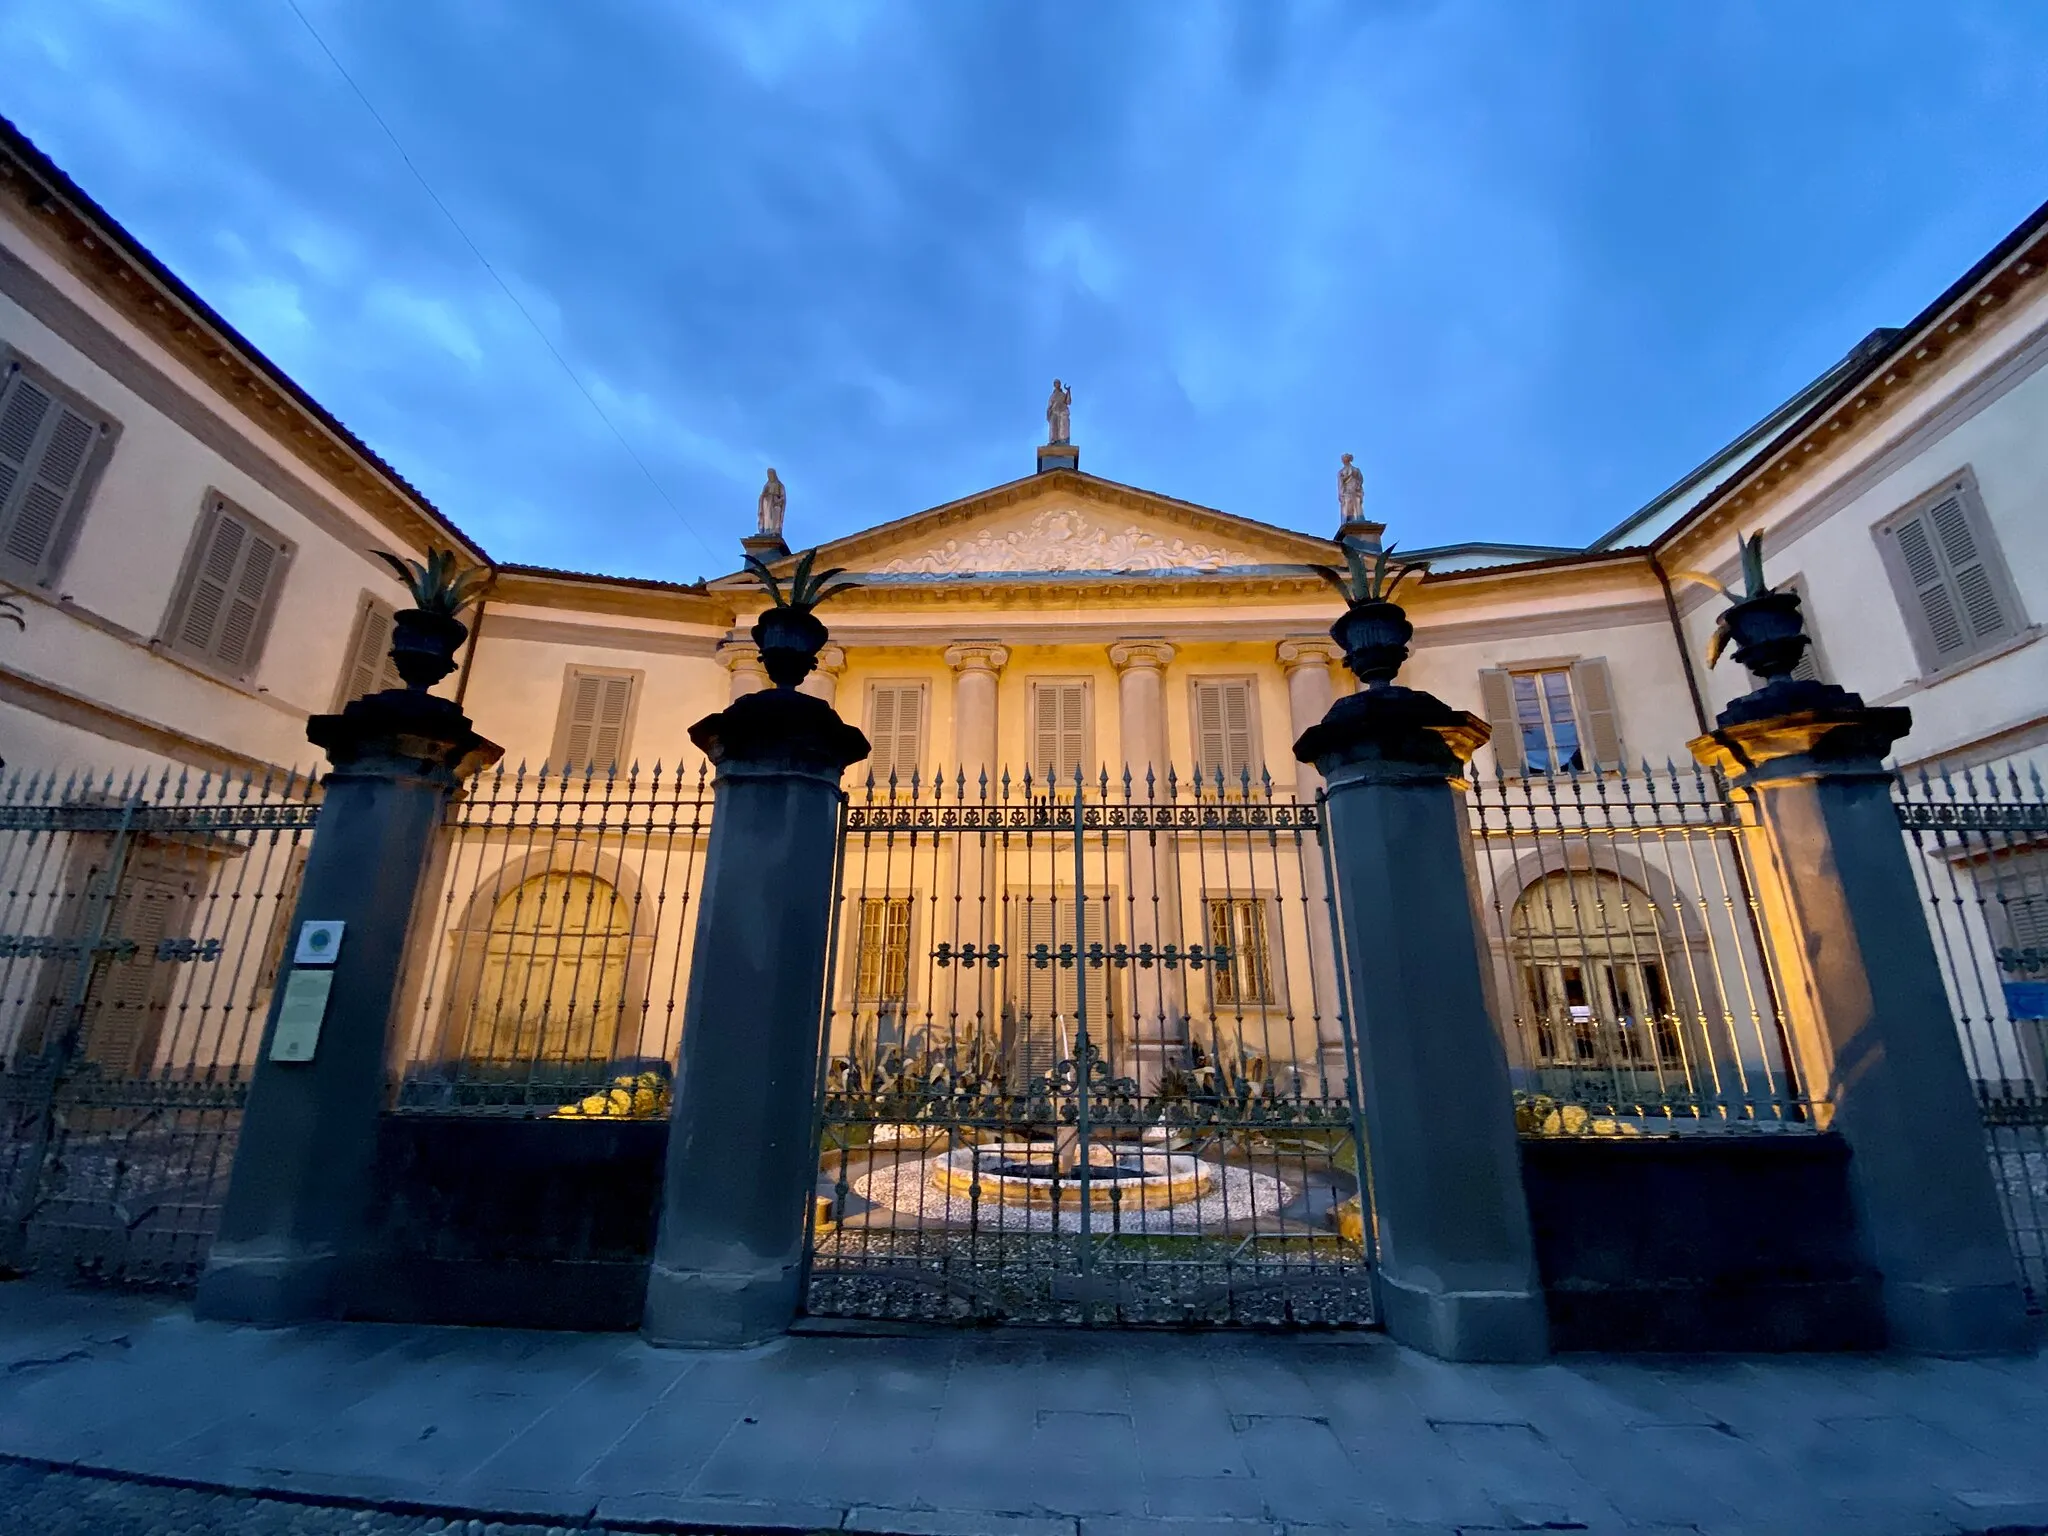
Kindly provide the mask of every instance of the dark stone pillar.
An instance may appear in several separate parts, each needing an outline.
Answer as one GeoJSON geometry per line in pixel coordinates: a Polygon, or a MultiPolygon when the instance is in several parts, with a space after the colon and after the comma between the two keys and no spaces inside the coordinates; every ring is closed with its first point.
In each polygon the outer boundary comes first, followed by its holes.
{"type": "Polygon", "coordinates": [[[826,982],[842,771],[869,753],[867,738],[816,697],[778,687],[743,696],[691,728],[691,737],[716,766],[714,812],[685,1009],[658,1233],[648,1284],[643,1330],[652,1343],[668,1345],[732,1345],[756,1342],[785,1331],[798,1310],[808,1202],[815,1185],[814,1095],[826,982]]]}
{"type": "Polygon", "coordinates": [[[500,749],[476,735],[456,705],[422,692],[394,690],[353,701],[340,715],[313,716],[307,734],[333,763],[293,922],[292,941],[305,921],[340,919],[346,926],[316,1050],[309,1061],[272,1061],[270,1053],[292,955],[288,947],[251,1083],[222,1222],[194,1304],[202,1316],[267,1323],[333,1317],[341,1307],[343,1275],[361,1254],[369,1212],[379,1118],[387,1102],[390,1070],[389,1027],[413,905],[447,801],[461,778],[496,760],[500,749]]]}
{"type": "Polygon", "coordinates": [[[1735,701],[1719,718],[1717,729],[1690,744],[1695,756],[1755,793],[1780,901],[1797,936],[1792,965],[1811,1021],[1801,1032],[1801,1076],[1820,1122],[1838,1132],[1851,1148],[1851,1187],[1868,1256],[1881,1273],[1887,1334],[1896,1348],[1935,1354],[2001,1352],[2028,1347],[2023,1298],[1989,1166],[1979,1112],[1882,759],[1911,726],[1909,710],[1866,707],[1860,697],[1829,685],[1779,681],[1735,701]]]}
{"type": "Polygon", "coordinates": [[[1360,1101],[1367,1135],[1380,1297],[1386,1328],[1396,1340],[1449,1360],[1524,1360],[1547,1353],[1547,1324],[1521,1176],[1505,1050],[1485,998],[1467,855],[1468,830],[1460,792],[1465,760],[1488,736],[1483,723],[1426,693],[1395,687],[1371,687],[1338,702],[1294,744],[1296,757],[1315,766],[1327,782],[1328,827],[1349,962],[1360,1101]]]}

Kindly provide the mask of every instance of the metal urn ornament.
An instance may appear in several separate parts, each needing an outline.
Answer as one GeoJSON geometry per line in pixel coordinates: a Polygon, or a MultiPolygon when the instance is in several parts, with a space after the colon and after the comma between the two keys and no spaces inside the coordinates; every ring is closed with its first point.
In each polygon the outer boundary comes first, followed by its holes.
{"type": "Polygon", "coordinates": [[[429,547],[425,562],[403,559],[381,550],[375,551],[407,587],[414,605],[395,614],[391,650],[394,665],[410,690],[424,692],[456,669],[455,654],[470,631],[457,615],[482,592],[492,573],[482,565],[461,566],[454,550],[429,547]]]}
{"type": "Polygon", "coordinates": [[[750,629],[764,668],[777,688],[794,690],[816,666],[817,655],[829,637],[829,630],[814,614],[815,607],[834,596],[862,585],[854,580],[839,580],[845,569],[836,567],[813,573],[817,550],[813,548],[798,555],[786,594],[769,564],[749,553],[744,568],[762,585],[773,601],[750,629]]]}
{"type": "Polygon", "coordinates": [[[1732,644],[1736,660],[1767,684],[1791,677],[1812,640],[1804,631],[1800,596],[1794,591],[1772,587],[1764,578],[1762,536],[1761,530],[1739,541],[1744,594],[1739,600],[1722,588],[1732,604],[1720,614],[1708,648],[1707,663],[1712,667],[1732,644]]]}
{"type": "Polygon", "coordinates": [[[1309,567],[1345,596],[1347,609],[1328,631],[1345,653],[1345,664],[1368,690],[1388,688],[1407,658],[1414,630],[1403,608],[1391,600],[1394,592],[1407,576],[1421,573],[1422,566],[1393,560],[1394,548],[1364,552],[1356,543],[1343,542],[1347,569],[1316,565],[1309,567]]]}

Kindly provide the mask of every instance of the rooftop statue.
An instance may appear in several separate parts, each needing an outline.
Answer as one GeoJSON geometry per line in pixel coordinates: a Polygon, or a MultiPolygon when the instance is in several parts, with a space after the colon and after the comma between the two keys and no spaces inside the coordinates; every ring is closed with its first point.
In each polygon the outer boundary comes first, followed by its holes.
{"type": "Polygon", "coordinates": [[[1345,453],[1341,457],[1341,465],[1338,476],[1338,492],[1341,526],[1363,521],[1363,473],[1353,464],[1353,454],[1345,453]]]}
{"type": "Polygon", "coordinates": [[[1072,392],[1056,377],[1046,410],[1049,445],[1061,445],[1070,442],[1071,425],[1070,416],[1072,392]]]}
{"type": "Polygon", "coordinates": [[[786,487],[778,478],[776,470],[771,467],[767,471],[766,481],[759,495],[757,506],[759,533],[764,537],[781,538],[786,506],[786,487]]]}

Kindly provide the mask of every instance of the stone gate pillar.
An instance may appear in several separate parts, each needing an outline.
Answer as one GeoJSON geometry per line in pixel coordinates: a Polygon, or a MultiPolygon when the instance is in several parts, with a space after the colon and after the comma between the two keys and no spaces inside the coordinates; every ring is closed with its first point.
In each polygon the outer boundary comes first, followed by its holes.
{"type": "Polygon", "coordinates": [[[2023,1298],[1988,1161],[1979,1111],[1882,759],[1911,726],[1908,709],[1866,707],[1858,696],[1830,685],[1786,681],[1773,683],[1730,704],[1712,732],[1690,743],[1694,755],[1755,794],[1776,892],[1766,909],[1787,914],[1801,992],[1800,1076],[1818,1117],[1849,1143],[1851,1188],[1868,1256],[1881,1273],[1887,1328],[1894,1347],[1934,1354],[1998,1352],[2028,1347],[2023,1298]]]}
{"type": "Polygon", "coordinates": [[[1465,849],[1468,832],[1460,791],[1465,762],[1489,734],[1481,721],[1423,692],[1379,685],[1341,699],[1294,744],[1297,758],[1316,767],[1327,783],[1328,827],[1349,964],[1361,1109],[1366,1131],[1372,1220],[1377,1227],[1379,1296],[1387,1331],[1397,1340],[1449,1360],[1523,1360],[1547,1351],[1547,1314],[1533,1252],[1504,1048],[1486,1002],[1465,849]]]}
{"type": "Polygon", "coordinates": [[[843,770],[869,753],[868,739],[820,700],[792,688],[774,687],[746,694],[691,728],[691,738],[715,765],[714,811],[686,1001],[660,1215],[642,1324],[647,1338],[663,1345],[734,1345],[755,1342],[785,1331],[798,1309],[808,1202],[816,1182],[813,1118],[843,770]]]}
{"type": "Polygon", "coordinates": [[[412,913],[448,799],[462,778],[497,760],[501,749],[477,736],[457,705],[422,691],[393,690],[357,699],[338,715],[313,716],[306,734],[332,761],[284,959],[288,967],[303,923],[340,919],[345,925],[330,985],[309,1058],[280,1060],[272,1055],[293,972],[283,968],[259,1048],[221,1223],[194,1305],[202,1317],[277,1323],[338,1315],[349,1268],[361,1261],[370,1215],[378,1128],[394,1070],[388,1035],[412,913]]]}

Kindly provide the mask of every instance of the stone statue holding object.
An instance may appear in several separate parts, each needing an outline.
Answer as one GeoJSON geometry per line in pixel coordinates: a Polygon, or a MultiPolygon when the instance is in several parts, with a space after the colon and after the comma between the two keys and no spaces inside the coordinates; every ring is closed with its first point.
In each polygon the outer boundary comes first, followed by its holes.
{"type": "Polygon", "coordinates": [[[1363,473],[1353,464],[1353,455],[1347,452],[1341,455],[1341,464],[1338,476],[1338,492],[1341,527],[1363,522],[1363,473]]]}
{"type": "Polygon", "coordinates": [[[786,507],[786,487],[779,479],[775,469],[770,466],[757,503],[758,527],[761,538],[781,539],[786,507]]]}
{"type": "Polygon", "coordinates": [[[1046,410],[1046,417],[1048,425],[1048,445],[1064,445],[1071,441],[1071,391],[1056,377],[1046,410]]]}

